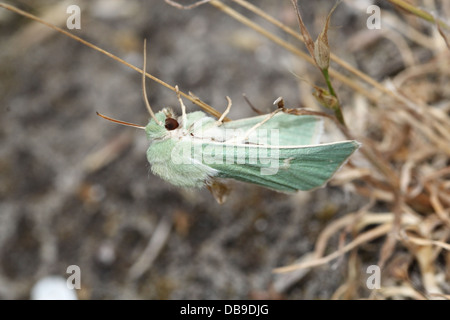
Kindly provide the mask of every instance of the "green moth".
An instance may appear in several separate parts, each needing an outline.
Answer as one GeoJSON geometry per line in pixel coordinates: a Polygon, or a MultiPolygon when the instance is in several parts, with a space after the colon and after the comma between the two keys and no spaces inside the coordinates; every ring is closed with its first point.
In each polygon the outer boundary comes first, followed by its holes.
{"type": "MultiPolygon", "coordinates": [[[[310,190],[324,185],[360,145],[357,141],[344,141],[322,144],[318,144],[322,129],[322,119],[316,116],[287,114],[278,109],[274,113],[228,122],[223,122],[231,107],[231,101],[228,97],[228,107],[218,120],[208,116],[199,110],[188,114],[176,86],[177,94],[182,110],[181,116],[176,115],[172,109],[166,108],[154,114],[148,101],[145,89],[145,71],[142,80],[145,103],[151,116],[149,123],[145,127],[113,119],[103,115],[99,115],[111,121],[144,129],[151,143],[147,151],[147,157],[153,173],[176,186],[190,188],[208,187],[220,202],[223,194],[222,181],[233,179],[255,184],[282,192],[294,192],[298,190],[310,190]]],[[[146,62],[144,57],[144,71],[146,62]]]]}
{"type": "Polygon", "coordinates": [[[229,178],[256,184],[279,191],[292,192],[317,188],[327,182],[346,160],[360,145],[354,141],[344,141],[326,144],[317,144],[322,125],[321,119],[314,116],[299,116],[279,112],[272,116],[261,116],[223,123],[212,118],[199,111],[176,117],[169,108],[155,114],[156,121],[152,118],[145,129],[151,144],[147,152],[147,158],[152,167],[152,172],[175,185],[182,187],[201,187],[209,184],[216,178],[229,178]]]}

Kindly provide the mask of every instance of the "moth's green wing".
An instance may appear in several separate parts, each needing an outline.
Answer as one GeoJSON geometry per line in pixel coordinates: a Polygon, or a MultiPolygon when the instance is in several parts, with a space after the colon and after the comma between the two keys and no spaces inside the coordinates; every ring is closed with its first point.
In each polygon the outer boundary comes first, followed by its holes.
{"type": "MultiPolygon", "coordinates": [[[[265,129],[276,129],[280,130],[279,139],[279,145],[284,146],[317,144],[322,133],[323,129],[323,122],[320,117],[308,115],[295,115],[280,112],[276,114],[269,120],[259,127],[257,131],[265,129]]],[[[259,116],[232,121],[223,123],[223,129],[238,129],[244,132],[261,122],[268,116],[266,115],[259,116]]]]}
{"type": "Polygon", "coordinates": [[[287,192],[294,192],[298,190],[310,190],[324,185],[360,145],[357,141],[343,141],[334,143],[295,147],[264,148],[244,144],[236,145],[226,145],[222,148],[206,143],[202,144],[204,164],[209,166],[218,171],[217,177],[230,178],[263,186],[275,190],[287,192]],[[213,161],[209,156],[212,149],[214,154],[213,161]]]}

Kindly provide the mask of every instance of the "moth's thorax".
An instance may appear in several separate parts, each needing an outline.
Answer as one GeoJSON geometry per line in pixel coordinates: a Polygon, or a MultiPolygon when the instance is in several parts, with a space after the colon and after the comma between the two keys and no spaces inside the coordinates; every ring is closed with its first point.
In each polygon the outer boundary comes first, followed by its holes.
{"type": "Polygon", "coordinates": [[[147,135],[152,141],[147,151],[147,158],[151,166],[152,172],[175,185],[185,187],[201,187],[213,177],[217,174],[216,170],[194,158],[190,151],[192,145],[188,142],[193,140],[198,127],[203,124],[203,119],[210,119],[206,123],[215,123],[214,119],[205,116],[204,112],[195,112],[187,114],[184,116],[177,116],[170,110],[164,109],[155,115],[157,122],[152,118],[146,128],[147,135]]]}

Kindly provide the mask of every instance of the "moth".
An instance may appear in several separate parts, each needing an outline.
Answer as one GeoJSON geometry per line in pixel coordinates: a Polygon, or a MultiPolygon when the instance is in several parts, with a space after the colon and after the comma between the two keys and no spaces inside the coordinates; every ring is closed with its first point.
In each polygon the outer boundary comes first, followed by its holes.
{"type": "MultiPolygon", "coordinates": [[[[319,144],[323,123],[319,116],[287,114],[278,109],[267,115],[262,115],[229,122],[223,122],[232,105],[231,100],[228,96],[228,107],[218,120],[208,116],[203,111],[187,112],[176,85],[177,96],[181,107],[181,115],[177,115],[171,108],[165,108],[154,114],[148,100],[145,88],[145,71],[142,80],[144,100],[151,117],[146,127],[114,119],[98,113],[103,118],[124,125],[136,127],[144,130],[151,143],[146,154],[153,173],[176,186],[190,188],[208,187],[219,203],[223,202],[228,192],[223,182],[227,179],[233,179],[255,184],[281,192],[294,192],[300,190],[310,190],[323,186],[333,175],[360,146],[357,141],[349,140],[323,144],[319,144]]],[[[146,70],[145,45],[144,41],[144,71],[146,70]]]]}

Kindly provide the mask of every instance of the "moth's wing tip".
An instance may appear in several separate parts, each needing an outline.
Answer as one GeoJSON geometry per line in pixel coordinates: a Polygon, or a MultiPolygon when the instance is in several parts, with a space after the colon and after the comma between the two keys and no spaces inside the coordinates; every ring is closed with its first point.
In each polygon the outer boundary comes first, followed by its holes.
{"type": "Polygon", "coordinates": [[[351,141],[355,147],[355,151],[360,148],[363,144],[360,142],[355,140],[351,140],[351,141]]]}

